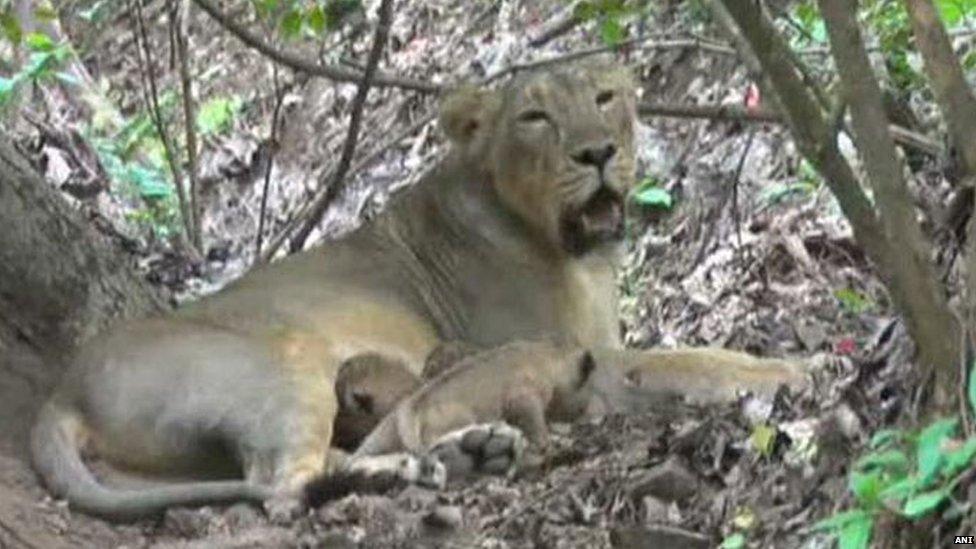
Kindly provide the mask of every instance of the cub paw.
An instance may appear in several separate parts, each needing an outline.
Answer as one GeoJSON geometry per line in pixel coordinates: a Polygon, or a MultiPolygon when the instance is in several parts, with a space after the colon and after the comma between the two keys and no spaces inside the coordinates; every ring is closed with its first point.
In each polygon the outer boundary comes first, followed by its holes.
{"type": "Polygon", "coordinates": [[[471,425],[445,435],[432,445],[428,455],[434,456],[446,469],[447,478],[451,480],[480,475],[505,475],[513,472],[520,466],[527,444],[526,440],[521,431],[503,422],[471,425]]]}

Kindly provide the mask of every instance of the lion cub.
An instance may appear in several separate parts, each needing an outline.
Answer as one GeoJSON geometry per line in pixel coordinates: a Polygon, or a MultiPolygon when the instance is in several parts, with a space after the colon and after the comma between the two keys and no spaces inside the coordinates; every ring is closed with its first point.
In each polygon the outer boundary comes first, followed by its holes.
{"type": "Polygon", "coordinates": [[[548,441],[547,421],[572,421],[583,415],[589,404],[593,391],[591,378],[596,365],[589,351],[559,345],[546,341],[518,341],[462,358],[457,364],[430,381],[418,391],[399,403],[366,439],[355,453],[352,458],[406,451],[421,454],[443,436],[470,425],[504,421],[520,429],[531,443],[544,449],[548,441]]]}
{"type": "Polygon", "coordinates": [[[352,357],[343,362],[337,374],[335,389],[338,410],[334,423],[332,445],[346,451],[354,451],[362,441],[397,404],[401,400],[421,386],[421,380],[401,361],[375,353],[364,353],[352,357]]]}

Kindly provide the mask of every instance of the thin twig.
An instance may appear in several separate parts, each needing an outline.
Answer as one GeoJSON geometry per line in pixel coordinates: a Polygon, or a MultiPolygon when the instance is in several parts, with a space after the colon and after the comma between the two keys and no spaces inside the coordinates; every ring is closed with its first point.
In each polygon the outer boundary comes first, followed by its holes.
{"type": "MultiPolygon", "coordinates": [[[[209,0],[193,0],[196,4],[209,14],[218,23],[248,46],[274,61],[295,70],[341,82],[361,82],[364,78],[363,73],[338,67],[318,64],[290,52],[280,51],[227,16],[209,0]]],[[[438,93],[443,88],[439,85],[414,79],[381,73],[377,73],[372,79],[373,85],[377,87],[397,87],[427,93],[438,93]]]]}
{"type": "MultiPolygon", "coordinates": [[[[183,185],[182,174],[177,161],[176,152],[166,128],[159,102],[158,90],[148,36],[143,15],[142,0],[128,0],[134,3],[135,22],[133,31],[136,37],[137,55],[137,61],[143,81],[143,90],[144,100],[155,126],[166,153],[167,164],[170,170],[176,190],[186,238],[190,240],[193,233],[192,218],[189,212],[187,199],[183,185]]],[[[194,246],[191,241],[186,244],[195,252],[194,246]]]]}
{"type": "MultiPolygon", "coordinates": [[[[179,70],[181,86],[187,156],[186,174],[189,181],[189,207],[193,232],[190,236],[193,246],[202,251],[201,205],[197,168],[197,155],[198,151],[196,127],[196,108],[193,96],[193,90],[189,67],[188,39],[188,14],[184,11],[181,15],[176,11],[180,8],[177,2],[182,0],[168,0],[171,4],[169,16],[171,28],[179,70]]],[[[189,7],[189,3],[184,3],[185,8],[189,7]]]]}
{"type": "Polygon", "coordinates": [[[573,51],[532,61],[510,65],[484,78],[482,84],[487,84],[510,74],[572,61],[604,53],[624,50],[631,46],[638,46],[643,50],[697,49],[734,56],[735,51],[729,47],[696,38],[687,39],[653,40],[651,35],[645,37],[626,40],[614,45],[607,45],[573,51]]]}
{"type": "Polygon", "coordinates": [[[344,188],[343,182],[351,164],[357,143],[364,106],[381,56],[386,44],[392,17],[392,0],[382,0],[379,9],[379,15],[371,49],[368,56],[366,68],[352,103],[349,128],[337,168],[327,184],[325,193],[312,207],[311,214],[291,241],[289,248],[292,253],[302,249],[310,233],[319,224],[327,209],[344,188]]]}
{"type": "MultiPolygon", "coordinates": [[[[362,158],[350,171],[348,177],[358,173],[369,167],[384,154],[404,139],[420,130],[427,125],[433,122],[436,117],[435,113],[428,113],[395,136],[372,150],[369,154],[362,158]]],[[[261,256],[261,262],[268,262],[281,247],[297,223],[309,215],[310,206],[306,206],[288,222],[279,234],[269,245],[261,256]]],[[[312,203],[318,200],[324,193],[326,189],[321,189],[312,203]]]]}
{"type": "Polygon", "coordinates": [[[732,182],[732,213],[737,236],[737,248],[741,251],[742,247],[741,224],[740,214],[738,204],[738,192],[742,171],[744,167],[745,161],[751,148],[756,132],[753,126],[749,131],[746,142],[735,171],[732,182]]]}
{"type": "Polygon", "coordinates": [[[275,96],[275,103],[272,115],[269,143],[268,158],[264,177],[260,207],[254,257],[254,263],[257,264],[260,260],[269,188],[271,174],[278,145],[278,127],[281,108],[283,104],[284,95],[280,86],[277,64],[271,61],[272,79],[275,96]]]}

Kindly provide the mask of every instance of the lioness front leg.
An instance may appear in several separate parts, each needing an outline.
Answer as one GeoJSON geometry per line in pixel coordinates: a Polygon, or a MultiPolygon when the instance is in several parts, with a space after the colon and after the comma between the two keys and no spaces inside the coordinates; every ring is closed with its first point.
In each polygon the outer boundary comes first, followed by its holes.
{"type": "Polygon", "coordinates": [[[633,349],[598,349],[594,351],[597,362],[606,367],[595,382],[596,391],[608,412],[625,413],[643,412],[668,413],[671,403],[676,399],[685,399],[701,403],[733,402],[742,391],[769,397],[782,385],[798,388],[807,383],[804,365],[787,360],[757,357],[746,353],[716,348],[694,348],[637,350],[633,349]]]}

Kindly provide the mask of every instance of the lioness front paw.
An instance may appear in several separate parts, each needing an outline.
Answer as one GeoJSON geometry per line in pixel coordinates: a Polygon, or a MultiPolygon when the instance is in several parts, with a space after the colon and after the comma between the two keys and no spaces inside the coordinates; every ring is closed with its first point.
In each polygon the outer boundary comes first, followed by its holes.
{"type": "Polygon", "coordinates": [[[428,455],[434,456],[445,467],[448,479],[456,479],[476,475],[504,475],[513,472],[520,464],[527,445],[525,437],[520,430],[502,422],[472,425],[447,434],[432,445],[428,455]]]}

